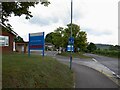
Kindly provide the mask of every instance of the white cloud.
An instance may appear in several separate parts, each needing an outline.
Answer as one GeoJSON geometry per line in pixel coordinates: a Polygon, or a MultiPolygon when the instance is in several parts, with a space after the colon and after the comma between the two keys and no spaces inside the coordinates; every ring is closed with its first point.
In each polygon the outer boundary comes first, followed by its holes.
{"type": "MultiPolygon", "coordinates": [[[[82,30],[87,32],[88,36],[88,42],[100,43],[113,44],[118,44],[118,4],[118,0],[73,0],[73,23],[79,24],[82,30]]],[[[23,37],[25,41],[28,40],[28,33],[36,32],[40,32],[45,31],[46,34],[55,30],[57,27],[62,26],[64,26],[63,27],[69,23],[70,23],[70,0],[50,0],[51,4],[47,7],[45,7],[42,5],[38,4],[35,8],[31,7],[30,10],[31,11],[33,16],[35,16],[30,20],[26,20],[25,21],[24,16],[20,17],[15,17],[13,16],[9,19],[11,24],[16,32],[22,37],[23,37]]]]}

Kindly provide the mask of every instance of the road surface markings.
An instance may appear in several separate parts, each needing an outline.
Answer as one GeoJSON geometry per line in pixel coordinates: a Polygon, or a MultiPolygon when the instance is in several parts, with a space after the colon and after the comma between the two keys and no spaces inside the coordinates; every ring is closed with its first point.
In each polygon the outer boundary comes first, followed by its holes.
{"type": "MultiPolygon", "coordinates": [[[[111,73],[119,79],[120,79],[120,76],[118,75],[107,67],[108,66],[103,65],[104,67],[110,71],[111,71],[111,73]]],[[[92,58],[93,61],[98,62],[96,59],[92,58]]]]}
{"type": "Polygon", "coordinates": [[[120,76],[118,75],[117,74],[117,78],[120,79],[120,76]]]}
{"type": "Polygon", "coordinates": [[[96,59],[92,58],[93,61],[98,62],[96,59]]]}

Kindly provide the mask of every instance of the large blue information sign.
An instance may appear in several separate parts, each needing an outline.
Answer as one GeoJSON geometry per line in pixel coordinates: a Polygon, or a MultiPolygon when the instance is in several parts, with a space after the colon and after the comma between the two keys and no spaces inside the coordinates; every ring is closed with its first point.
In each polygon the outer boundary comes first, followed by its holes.
{"type": "Polygon", "coordinates": [[[30,50],[42,50],[42,54],[44,57],[44,32],[39,32],[41,33],[30,33],[29,36],[29,41],[28,54],[30,57],[30,50]]]}

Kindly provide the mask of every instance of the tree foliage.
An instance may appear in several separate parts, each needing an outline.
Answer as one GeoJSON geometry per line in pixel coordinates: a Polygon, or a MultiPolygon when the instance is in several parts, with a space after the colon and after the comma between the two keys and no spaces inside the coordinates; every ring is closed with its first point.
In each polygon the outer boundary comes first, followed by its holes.
{"type": "Polygon", "coordinates": [[[52,41],[53,36],[53,32],[52,32],[48,34],[47,33],[45,40],[46,42],[53,43],[53,39],[52,41]]]}
{"type": "MultiPolygon", "coordinates": [[[[31,15],[31,12],[29,11],[29,7],[33,7],[31,6],[35,7],[35,5],[39,3],[38,0],[35,2],[28,2],[30,1],[26,2],[21,2],[17,1],[13,2],[2,2],[2,24],[6,25],[7,27],[7,25],[4,23],[8,21],[8,17],[11,17],[12,14],[14,14],[14,16],[18,16],[25,15],[26,20],[27,19],[29,19],[34,16],[31,15]]],[[[45,6],[47,6],[51,3],[46,0],[40,0],[40,3],[44,5],[45,6]]]]}
{"type": "Polygon", "coordinates": [[[17,42],[24,42],[23,38],[22,38],[19,36],[14,39],[16,43],[17,42]]]}
{"type": "MultiPolygon", "coordinates": [[[[47,34],[45,41],[50,43],[54,44],[57,48],[60,47],[66,48],[68,44],[68,40],[71,35],[71,24],[68,24],[66,28],[61,27],[57,28],[54,32],[47,34]]],[[[80,49],[80,50],[84,51],[86,48],[87,44],[87,40],[86,36],[87,36],[86,32],[84,32],[80,30],[80,26],[76,25],[77,24],[72,24],[72,35],[74,39],[74,47],[76,52],[79,47],[80,49]]]]}
{"type": "Polygon", "coordinates": [[[63,46],[61,42],[62,42],[62,38],[63,40],[62,35],[63,31],[62,33],[63,29],[64,28],[60,27],[55,30],[55,31],[48,34],[46,36],[45,40],[46,42],[54,44],[56,48],[62,47],[63,46]],[[61,44],[60,44],[60,43],[61,43],[61,44]]]}
{"type": "Polygon", "coordinates": [[[96,50],[97,48],[95,44],[94,43],[90,43],[87,47],[87,50],[88,48],[89,52],[92,52],[96,50]]]}
{"type": "Polygon", "coordinates": [[[109,50],[120,50],[120,46],[118,45],[113,46],[113,45],[109,47],[109,50]]]}

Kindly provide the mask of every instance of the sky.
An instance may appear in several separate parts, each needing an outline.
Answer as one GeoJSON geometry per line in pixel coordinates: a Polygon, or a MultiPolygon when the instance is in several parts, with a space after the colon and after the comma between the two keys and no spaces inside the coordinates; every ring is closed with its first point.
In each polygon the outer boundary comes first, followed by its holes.
{"type": "MultiPolygon", "coordinates": [[[[118,45],[118,1],[120,0],[73,0],[73,23],[79,25],[81,29],[81,31],[85,31],[87,34],[87,42],[92,42],[98,44],[107,44],[118,45]]],[[[12,26],[13,30],[25,40],[23,41],[28,41],[28,34],[31,33],[41,32],[45,32],[45,36],[46,35],[51,32],[53,32],[56,28],[61,27],[66,27],[66,25],[70,23],[71,17],[71,9],[70,11],[71,5],[71,0],[48,0],[52,3],[47,7],[46,7],[40,4],[36,5],[34,9],[34,7],[30,7],[30,11],[31,11],[33,16],[30,20],[26,20],[24,15],[23,15],[20,17],[16,16],[16,17],[12,15],[13,16],[9,18],[9,22],[12,26]]]]}

